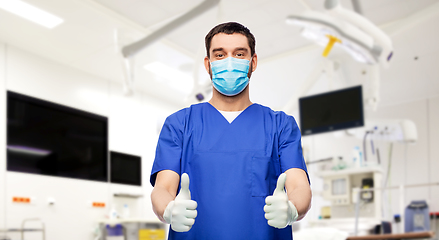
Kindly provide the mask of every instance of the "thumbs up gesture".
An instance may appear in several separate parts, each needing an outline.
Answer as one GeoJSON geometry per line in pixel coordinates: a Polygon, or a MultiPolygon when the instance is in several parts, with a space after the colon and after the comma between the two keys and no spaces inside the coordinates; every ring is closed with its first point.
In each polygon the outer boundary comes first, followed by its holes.
{"type": "Polygon", "coordinates": [[[181,188],[179,193],[174,200],[169,203],[166,208],[163,217],[167,223],[171,224],[172,229],[177,232],[186,232],[190,230],[195,221],[197,214],[197,202],[191,199],[189,188],[189,177],[185,172],[181,177],[181,188]]]}
{"type": "Polygon", "coordinates": [[[296,208],[288,199],[288,197],[284,189],[285,184],[286,180],[286,174],[282,173],[279,177],[277,183],[276,189],[274,191],[273,195],[266,197],[264,209],[265,213],[265,217],[268,221],[269,225],[280,229],[292,224],[298,217],[298,213],[296,208]]]}

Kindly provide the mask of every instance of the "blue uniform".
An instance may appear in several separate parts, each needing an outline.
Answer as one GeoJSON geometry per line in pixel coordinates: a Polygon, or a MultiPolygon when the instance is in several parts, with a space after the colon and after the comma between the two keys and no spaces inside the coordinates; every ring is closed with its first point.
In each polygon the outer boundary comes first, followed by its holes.
{"type": "Polygon", "coordinates": [[[157,173],[162,170],[172,170],[179,174],[187,173],[189,175],[191,196],[198,204],[197,210],[198,214],[190,231],[181,233],[170,230],[168,239],[183,240],[203,240],[248,239],[257,240],[292,239],[292,230],[290,226],[283,229],[277,229],[268,225],[264,215],[265,198],[273,193],[279,175],[291,168],[299,168],[307,172],[302,153],[301,140],[301,134],[293,117],[287,115],[283,112],[276,112],[267,107],[257,104],[253,104],[247,108],[230,124],[210,103],[200,103],[181,110],[171,115],[166,119],[159,138],[150,180],[154,187],[157,173]]]}

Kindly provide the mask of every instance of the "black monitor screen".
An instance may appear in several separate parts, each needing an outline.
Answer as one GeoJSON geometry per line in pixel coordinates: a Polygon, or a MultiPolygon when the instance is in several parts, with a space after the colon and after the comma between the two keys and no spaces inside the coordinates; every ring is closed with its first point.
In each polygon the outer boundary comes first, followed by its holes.
{"type": "Polygon", "coordinates": [[[307,135],[344,129],[363,126],[364,124],[362,90],[362,86],[358,86],[325,93],[301,98],[299,100],[300,122],[302,135],[307,135]]]}
{"type": "Polygon", "coordinates": [[[111,166],[111,183],[118,183],[132,185],[141,186],[141,157],[122,153],[110,151],[111,166]]]}
{"type": "Polygon", "coordinates": [[[108,118],[90,113],[8,91],[7,96],[7,170],[12,171],[89,180],[102,181],[108,181],[107,175],[108,145],[108,118]]]}

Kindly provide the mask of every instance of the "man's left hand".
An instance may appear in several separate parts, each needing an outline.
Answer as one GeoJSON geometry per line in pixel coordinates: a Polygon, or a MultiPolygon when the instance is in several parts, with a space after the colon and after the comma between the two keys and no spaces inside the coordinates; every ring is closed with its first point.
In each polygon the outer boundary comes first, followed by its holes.
{"type": "Polygon", "coordinates": [[[268,221],[269,225],[280,229],[292,224],[298,217],[298,213],[296,207],[288,199],[288,197],[284,189],[285,184],[286,180],[286,174],[282,173],[279,177],[277,182],[277,186],[272,196],[266,197],[264,209],[265,213],[265,217],[268,221]]]}

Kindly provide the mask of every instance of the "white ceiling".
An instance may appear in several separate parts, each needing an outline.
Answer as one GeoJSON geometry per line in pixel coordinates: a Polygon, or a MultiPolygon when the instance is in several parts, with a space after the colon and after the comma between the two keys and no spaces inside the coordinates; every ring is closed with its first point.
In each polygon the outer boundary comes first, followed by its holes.
{"type": "MultiPolygon", "coordinates": [[[[125,45],[146,36],[166,23],[202,2],[202,0],[67,0],[61,1],[49,0],[24,0],[64,19],[64,23],[52,29],[47,29],[0,9],[0,41],[10,44],[47,58],[103,78],[122,83],[123,76],[121,60],[115,40],[115,32],[117,30],[120,44],[125,45]]],[[[142,68],[147,62],[160,61],[191,74],[194,66],[198,66],[204,56],[204,36],[217,23],[227,21],[237,21],[247,26],[255,36],[257,41],[256,51],[261,62],[310,45],[311,43],[299,35],[299,28],[285,24],[286,15],[301,13],[306,9],[299,0],[222,0],[218,6],[201,15],[169,34],[162,40],[144,50],[135,57],[135,86],[156,97],[170,102],[179,103],[185,95],[156,80],[157,78],[142,68]]],[[[437,0],[360,0],[363,15],[379,26],[402,19],[439,1],[437,0]]],[[[302,0],[314,10],[323,10],[323,0],[302,0]]],[[[342,0],[342,5],[352,10],[351,0],[342,0]]]]}

